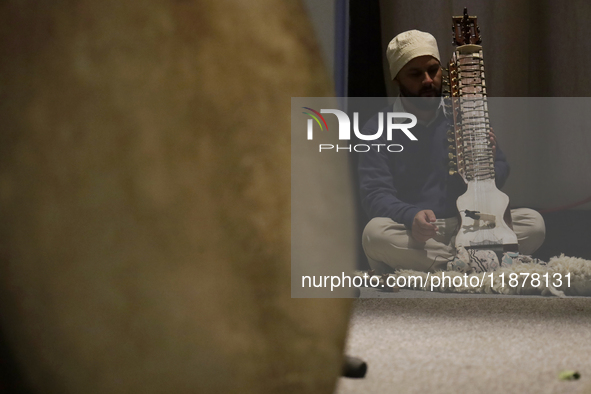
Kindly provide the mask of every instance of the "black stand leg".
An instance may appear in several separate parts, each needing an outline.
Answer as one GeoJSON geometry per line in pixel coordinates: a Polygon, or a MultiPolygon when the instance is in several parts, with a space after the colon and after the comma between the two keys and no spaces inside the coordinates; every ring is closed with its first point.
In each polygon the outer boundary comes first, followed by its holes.
{"type": "Polygon", "coordinates": [[[358,358],[349,356],[345,356],[343,368],[342,376],[352,378],[364,378],[367,371],[367,363],[362,360],[358,358]]]}

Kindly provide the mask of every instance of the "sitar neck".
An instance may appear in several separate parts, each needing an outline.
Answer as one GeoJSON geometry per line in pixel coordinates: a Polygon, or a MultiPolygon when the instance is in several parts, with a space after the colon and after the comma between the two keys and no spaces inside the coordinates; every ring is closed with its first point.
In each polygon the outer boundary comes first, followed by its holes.
{"type": "Polygon", "coordinates": [[[482,47],[478,45],[481,41],[479,30],[476,24],[476,17],[468,16],[466,8],[463,17],[453,17],[454,41],[457,46],[449,63],[447,83],[449,87],[447,91],[450,97],[455,129],[449,131],[448,139],[450,143],[451,174],[458,172],[466,182],[490,179],[495,179],[494,158],[489,136],[490,126],[486,96],[485,74],[482,47]]]}

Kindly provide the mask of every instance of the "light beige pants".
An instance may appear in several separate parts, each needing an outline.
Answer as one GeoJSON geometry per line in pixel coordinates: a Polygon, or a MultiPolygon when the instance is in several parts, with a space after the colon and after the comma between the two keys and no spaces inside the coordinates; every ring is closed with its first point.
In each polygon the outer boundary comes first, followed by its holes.
{"type": "MultiPolygon", "coordinates": [[[[436,236],[424,242],[417,241],[411,236],[411,232],[402,224],[396,222],[389,218],[378,217],[371,220],[365,227],[362,238],[362,244],[370,266],[378,273],[391,272],[396,269],[409,269],[427,272],[446,269],[446,264],[455,254],[455,236],[458,230],[458,218],[438,219],[435,223],[439,229],[436,236]]],[[[537,211],[525,208],[511,210],[514,231],[517,235],[520,253],[529,255],[536,251],[543,243],[545,236],[545,226],[543,218],[537,211]]]]}

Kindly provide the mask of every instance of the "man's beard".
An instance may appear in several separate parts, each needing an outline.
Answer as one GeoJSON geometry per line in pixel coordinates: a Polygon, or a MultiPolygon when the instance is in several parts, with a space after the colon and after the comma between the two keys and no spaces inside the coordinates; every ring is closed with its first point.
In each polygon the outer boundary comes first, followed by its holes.
{"type": "Polygon", "coordinates": [[[421,110],[433,110],[437,108],[441,102],[442,88],[437,89],[432,85],[429,87],[422,88],[417,94],[412,93],[401,84],[399,84],[400,92],[403,97],[412,98],[411,103],[416,107],[421,110]],[[433,97],[429,97],[421,96],[428,93],[433,93],[433,97]]]}

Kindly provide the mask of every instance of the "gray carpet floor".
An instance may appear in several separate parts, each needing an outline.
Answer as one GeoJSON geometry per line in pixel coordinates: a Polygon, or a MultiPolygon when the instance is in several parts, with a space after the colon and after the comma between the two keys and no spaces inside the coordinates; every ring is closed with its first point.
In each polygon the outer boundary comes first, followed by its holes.
{"type": "MultiPolygon", "coordinates": [[[[591,298],[504,297],[466,297],[450,294],[439,297],[429,292],[397,298],[407,289],[398,293],[383,293],[381,298],[361,298],[356,301],[351,320],[346,354],[364,359],[368,364],[367,376],[362,379],[339,378],[336,394],[363,393],[591,393],[591,298]],[[582,378],[572,381],[559,380],[558,376],[562,370],[577,370],[582,378]]],[[[362,291],[361,297],[371,297],[377,295],[362,291]]]]}

